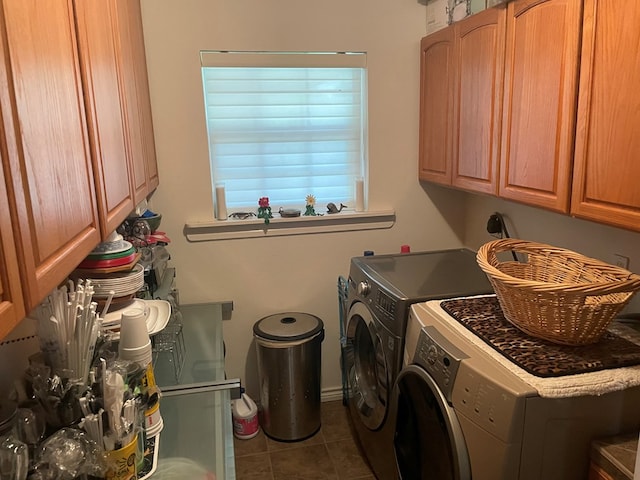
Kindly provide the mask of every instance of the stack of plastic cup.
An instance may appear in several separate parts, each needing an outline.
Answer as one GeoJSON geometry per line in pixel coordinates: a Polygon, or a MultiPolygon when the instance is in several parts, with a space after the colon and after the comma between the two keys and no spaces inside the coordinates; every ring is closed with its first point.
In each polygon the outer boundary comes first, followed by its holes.
{"type": "Polygon", "coordinates": [[[146,436],[153,436],[158,434],[164,425],[159,410],[158,390],[155,381],[152,364],[152,346],[146,323],[147,312],[141,308],[133,307],[122,312],[120,331],[119,354],[120,359],[135,362],[147,370],[141,385],[152,397],[155,392],[156,402],[145,410],[145,424],[146,436]]]}
{"type": "Polygon", "coordinates": [[[122,360],[128,360],[136,363],[145,368],[152,362],[152,349],[150,337],[148,333],[146,322],[146,312],[141,308],[134,307],[126,310],[122,313],[120,329],[119,356],[122,360]]]}

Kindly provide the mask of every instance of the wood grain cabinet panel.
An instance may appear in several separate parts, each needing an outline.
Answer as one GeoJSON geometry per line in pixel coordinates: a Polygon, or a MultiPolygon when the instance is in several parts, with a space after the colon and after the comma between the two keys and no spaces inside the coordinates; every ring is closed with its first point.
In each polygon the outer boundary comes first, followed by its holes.
{"type": "Polygon", "coordinates": [[[159,178],[156,155],[149,86],[143,30],[141,6],[140,1],[134,2],[126,2],[130,9],[131,35],[135,72],[136,84],[138,93],[139,107],[142,124],[142,133],[143,149],[145,162],[147,187],[148,193],[152,192],[159,184],[159,178]]]}
{"type": "Polygon", "coordinates": [[[28,311],[54,289],[101,240],[94,189],[93,172],[87,132],[72,0],[2,0],[2,22],[3,86],[0,92],[0,101],[3,114],[3,127],[16,143],[7,149],[17,222],[14,226],[14,236],[21,244],[18,254],[22,284],[28,311]]]}
{"type": "Polygon", "coordinates": [[[119,226],[122,222],[135,208],[133,190],[129,172],[129,161],[126,142],[124,102],[121,101],[117,40],[114,28],[116,11],[114,0],[74,0],[75,5],[82,71],[84,83],[84,92],[87,120],[90,136],[102,237],[105,238],[119,226]]]}
{"type": "Polygon", "coordinates": [[[505,9],[490,9],[468,18],[422,39],[421,81],[420,140],[420,179],[483,193],[496,194],[499,156],[505,21],[505,9]]]}
{"type": "Polygon", "coordinates": [[[158,179],[148,86],[140,5],[138,1],[122,0],[115,0],[116,8],[116,26],[119,45],[121,72],[120,71],[126,117],[126,129],[128,133],[128,148],[132,171],[132,177],[134,189],[134,198],[136,204],[145,199],[148,195],[158,185],[158,179]]]}
{"type": "Polygon", "coordinates": [[[571,214],[579,217],[633,230],[640,231],[640,63],[637,49],[640,44],[640,5],[636,2],[626,2],[623,7],[613,0],[585,0],[582,55],[575,152],[575,166],[572,197],[571,214]]]}
{"type": "Polygon", "coordinates": [[[568,214],[573,156],[576,100],[582,11],[581,2],[576,0],[516,0],[508,4],[507,15],[504,94],[499,196],[568,214]]]}
{"type": "Polygon", "coordinates": [[[451,185],[452,161],[452,140],[451,133],[453,117],[453,101],[452,97],[454,73],[454,33],[453,28],[446,28],[422,39],[421,44],[420,122],[419,145],[419,179],[447,185],[451,185]]]}
{"type": "Polygon", "coordinates": [[[107,237],[157,185],[157,176],[139,3],[128,0],[47,0],[0,0],[0,150],[3,174],[0,181],[0,338],[67,277],[95,246],[107,237]]]}
{"type": "Polygon", "coordinates": [[[456,39],[455,46],[455,57],[456,61],[455,78],[453,140],[453,162],[452,185],[469,190],[492,194],[496,194],[498,173],[503,76],[504,66],[504,43],[506,12],[503,8],[486,10],[455,24],[456,39]]]}
{"type": "MultiPolygon", "coordinates": [[[[0,131],[0,341],[24,316],[25,312],[23,300],[21,283],[13,234],[12,218],[7,188],[3,171],[7,164],[7,139],[2,128],[0,131]]],[[[4,70],[1,75],[5,77],[4,70]]]]}

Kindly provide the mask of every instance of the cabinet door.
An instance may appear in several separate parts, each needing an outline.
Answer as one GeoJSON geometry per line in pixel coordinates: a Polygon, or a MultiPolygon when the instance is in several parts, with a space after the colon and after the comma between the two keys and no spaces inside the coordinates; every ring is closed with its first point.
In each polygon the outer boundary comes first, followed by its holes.
{"type": "Polygon", "coordinates": [[[453,118],[453,100],[452,102],[454,72],[453,65],[454,43],[454,27],[448,27],[421,39],[420,125],[419,152],[419,179],[449,185],[451,184],[452,148],[451,130],[453,118]]]}
{"type": "MultiPolygon", "coordinates": [[[[16,139],[5,137],[4,129],[0,129],[0,250],[0,340],[6,336],[25,315],[17,258],[13,236],[13,231],[9,200],[3,169],[7,155],[7,141],[12,142],[16,139]]],[[[0,75],[6,79],[3,62],[0,67],[3,71],[0,75]]],[[[5,88],[2,84],[0,88],[5,88]]]]}
{"type": "Polygon", "coordinates": [[[128,145],[132,168],[132,177],[134,184],[134,192],[136,204],[143,200],[157,186],[158,180],[148,86],[142,29],[140,5],[138,0],[116,0],[117,10],[117,29],[119,41],[121,72],[121,79],[124,89],[123,93],[127,118],[128,145]]]}
{"type": "Polygon", "coordinates": [[[506,11],[501,8],[486,10],[457,23],[455,27],[456,35],[455,50],[456,66],[454,104],[453,154],[452,184],[457,187],[497,195],[497,188],[504,61],[504,46],[506,11]]]}
{"type": "Polygon", "coordinates": [[[135,207],[132,187],[129,174],[129,165],[126,144],[124,103],[120,101],[119,70],[114,29],[115,19],[114,0],[75,0],[75,6],[85,98],[85,104],[91,143],[98,205],[102,235],[105,238],[116,229],[135,207]]]}
{"type": "Polygon", "coordinates": [[[71,0],[2,0],[2,26],[6,34],[1,36],[7,78],[0,92],[0,99],[5,131],[16,139],[16,147],[8,149],[8,160],[18,223],[13,228],[22,246],[18,253],[24,292],[28,309],[33,307],[55,288],[100,241],[100,236],[82,90],[77,53],[73,7],[71,0]]]}
{"type": "Polygon", "coordinates": [[[507,21],[503,115],[499,196],[568,214],[570,190],[577,90],[578,59],[581,24],[581,0],[517,0],[508,4],[507,21]]]}
{"type": "Polygon", "coordinates": [[[571,213],[580,217],[608,224],[640,231],[640,160],[640,62],[638,58],[638,46],[640,42],[640,5],[636,2],[625,2],[623,6],[613,0],[586,0],[585,6],[579,104],[577,124],[575,166],[571,213]]]}
{"type": "Polygon", "coordinates": [[[138,94],[139,106],[142,124],[142,133],[143,149],[145,161],[148,192],[152,192],[158,186],[159,182],[152,117],[148,77],[140,1],[136,1],[126,2],[129,7],[131,27],[131,44],[133,52],[136,82],[138,94]]]}

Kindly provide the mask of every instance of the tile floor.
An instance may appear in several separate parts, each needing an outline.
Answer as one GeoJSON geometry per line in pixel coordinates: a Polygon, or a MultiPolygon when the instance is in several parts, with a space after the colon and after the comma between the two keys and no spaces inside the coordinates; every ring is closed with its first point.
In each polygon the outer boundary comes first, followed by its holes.
{"type": "Polygon", "coordinates": [[[321,403],[321,430],[312,437],[300,442],[279,442],[267,437],[262,430],[254,438],[247,440],[234,439],[237,480],[376,480],[360,451],[353,436],[347,407],[343,406],[342,401],[333,401],[321,403]]]}

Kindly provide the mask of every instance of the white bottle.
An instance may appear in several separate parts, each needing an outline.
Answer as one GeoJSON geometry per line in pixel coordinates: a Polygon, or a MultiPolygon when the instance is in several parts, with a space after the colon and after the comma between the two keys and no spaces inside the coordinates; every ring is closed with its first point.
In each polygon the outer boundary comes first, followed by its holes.
{"type": "Polygon", "coordinates": [[[241,398],[231,401],[233,422],[234,434],[238,439],[250,439],[257,435],[259,428],[257,411],[257,407],[254,401],[246,394],[242,393],[241,398]]]}

